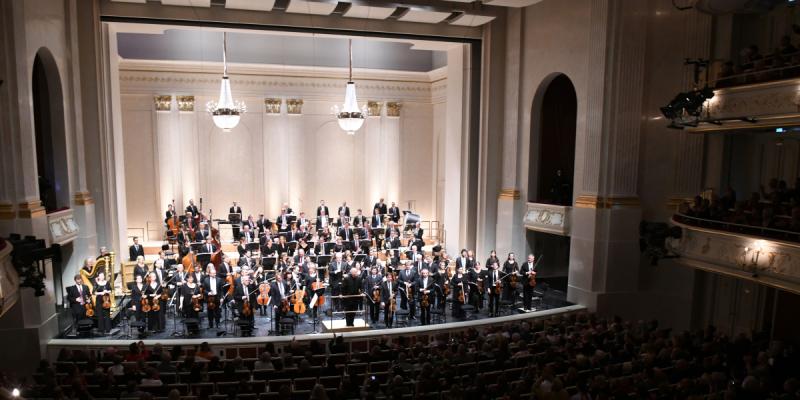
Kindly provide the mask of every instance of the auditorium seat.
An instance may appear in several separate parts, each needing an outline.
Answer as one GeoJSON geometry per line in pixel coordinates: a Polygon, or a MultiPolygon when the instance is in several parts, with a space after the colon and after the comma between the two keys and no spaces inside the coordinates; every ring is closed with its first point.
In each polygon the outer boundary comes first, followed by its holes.
{"type": "Polygon", "coordinates": [[[287,386],[291,387],[291,380],[289,379],[276,379],[272,380],[268,380],[268,391],[271,392],[278,392],[283,385],[287,385],[287,386]]]}

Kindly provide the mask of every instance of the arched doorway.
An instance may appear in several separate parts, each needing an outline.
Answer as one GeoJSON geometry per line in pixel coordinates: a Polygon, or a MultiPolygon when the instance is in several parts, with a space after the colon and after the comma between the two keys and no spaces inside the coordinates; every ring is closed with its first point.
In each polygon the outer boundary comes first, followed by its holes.
{"type": "Polygon", "coordinates": [[[33,113],[36,144],[36,156],[40,195],[40,199],[47,212],[69,207],[70,203],[69,181],[68,177],[63,98],[61,82],[56,63],[50,51],[42,47],[36,54],[33,65],[32,80],[33,113]]]}
{"type": "Polygon", "coordinates": [[[552,75],[543,81],[534,99],[531,115],[531,165],[529,177],[528,196],[530,202],[565,205],[572,205],[572,184],[574,169],[576,134],[577,100],[575,89],[571,81],[566,75],[558,73],[552,75]]]}
{"type": "MultiPolygon", "coordinates": [[[[528,190],[528,201],[533,202],[568,206],[572,204],[573,194],[573,182],[576,134],[577,98],[574,86],[566,74],[554,73],[543,80],[535,95],[531,109],[530,156],[528,190]]],[[[526,237],[528,246],[532,253],[543,259],[538,268],[538,279],[553,291],[545,291],[555,298],[566,298],[570,245],[570,237],[544,232],[528,230],[526,237]]]]}

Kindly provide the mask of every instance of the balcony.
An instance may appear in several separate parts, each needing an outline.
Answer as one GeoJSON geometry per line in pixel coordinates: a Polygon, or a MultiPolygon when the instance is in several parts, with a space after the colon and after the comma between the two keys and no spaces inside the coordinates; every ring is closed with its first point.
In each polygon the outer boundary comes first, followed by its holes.
{"type": "Polygon", "coordinates": [[[776,237],[782,232],[769,232],[733,231],[739,228],[775,231],[770,229],[744,226],[724,227],[718,224],[735,225],[680,215],[676,215],[672,220],[672,224],[681,228],[682,234],[681,239],[667,239],[666,245],[669,250],[680,256],[676,261],[690,267],[753,281],[795,293],[800,293],[800,254],[800,243],[777,239],[765,239],[764,236],[776,237]]]}
{"type": "Polygon", "coordinates": [[[50,244],[56,244],[63,245],[72,241],[76,238],[79,230],[79,228],[74,218],[73,211],[72,209],[64,209],[59,211],[47,214],[47,221],[50,234],[50,244]]]}
{"type": "Polygon", "coordinates": [[[571,207],[567,206],[556,205],[540,203],[527,203],[527,210],[523,222],[526,228],[530,230],[566,236],[570,236],[570,221],[571,207]]]}

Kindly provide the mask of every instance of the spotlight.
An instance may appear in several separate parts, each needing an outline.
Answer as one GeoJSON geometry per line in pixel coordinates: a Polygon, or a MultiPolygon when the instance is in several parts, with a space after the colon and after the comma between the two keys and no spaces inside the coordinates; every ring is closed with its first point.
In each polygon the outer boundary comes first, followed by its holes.
{"type": "Polygon", "coordinates": [[[12,397],[17,398],[20,396],[20,390],[18,388],[14,388],[11,393],[12,397]]]}

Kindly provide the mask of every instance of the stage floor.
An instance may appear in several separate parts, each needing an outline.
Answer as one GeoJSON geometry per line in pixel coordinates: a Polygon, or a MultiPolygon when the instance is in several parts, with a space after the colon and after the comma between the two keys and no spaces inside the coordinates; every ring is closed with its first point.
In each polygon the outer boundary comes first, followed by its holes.
{"type": "MultiPolygon", "coordinates": [[[[174,318],[170,311],[167,316],[166,329],[162,332],[141,332],[135,328],[129,328],[125,321],[120,321],[110,335],[93,334],[92,339],[105,340],[127,340],[138,339],[161,340],[184,338],[201,339],[210,339],[226,337],[237,337],[244,336],[229,312],[227,321],[222,323],[222,328],[209,329],[205,313],[201,314],[199,330],[196,334],[190,335],[185,328],[182,317],[174,318]]],[[[288,329],[282,335],[297,335],[331,332],[327,327],[344,327],[344,317],[339,314],[334,314],[333,318],[323,313],[317,321],[313,320],[308,312],[300,317],[293,330],[288,329]]],[[[572,305],[566,301],[564,293],[557,290],[551,290],[546,295],[534,300],[535,311],[552,310],[572,305]]],[[[258,311],[254,309],[254,329],[252,333],[252,337],[275,336],[281,336],[282,334],[274,331],[275,325],[272,315],[260,316],[258,311]]],[[[364,328],[364,318],[370,319],[367,315],[357,315],[356,330],[366,330],[385,329],[383,322],[383,312],[381,311],[379,323],[372,325],[368,320],[364,328]]],[[[448,301],[444,315],[437,320],[435,314],[431,326],[441,323],[464,321],[452,317],[450,305],[448,301]]],[[[406,323],[395,321],[393,328],[420,326],[419,311],[417,309],[417,319],[411,320],[406,323]]],[[[486,305],[484,308],[471,316],[469,320],[493,318],[489,315],[486,305]]],[[[505,315],[523,313],[521,301],[517,301],[514,306],[506,309],[505,315]]],[[[59,337],[63,339],[88,339],[72,334],[66,334],[59,337]]],[[[135,321],[132,317],[130,322],[135,321]]]]}

